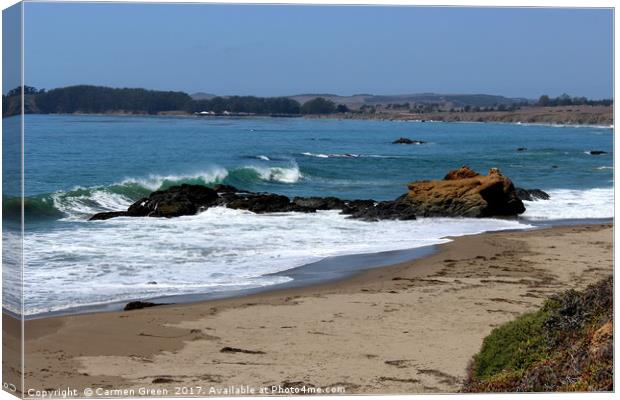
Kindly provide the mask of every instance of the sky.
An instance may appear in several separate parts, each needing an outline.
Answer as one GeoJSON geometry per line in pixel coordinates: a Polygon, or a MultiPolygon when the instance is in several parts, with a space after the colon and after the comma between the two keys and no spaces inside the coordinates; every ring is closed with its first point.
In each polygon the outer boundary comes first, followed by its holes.
{"type": "Polygon", "coordinates": [[[532,98],[545,94],[556,96],[564,93],[592,98],[608,98],[613,96],[613,13],[611,9],[479,8],[383,7],[376,6],[212,5],[200,4],[26,3],[24,19],[25,51],[25,80],[27,85],[48,89],[77,84],[87,84],[234,95],[280,96],[303,93],[370,94],[443,93],[480,93],[532,98]]]}

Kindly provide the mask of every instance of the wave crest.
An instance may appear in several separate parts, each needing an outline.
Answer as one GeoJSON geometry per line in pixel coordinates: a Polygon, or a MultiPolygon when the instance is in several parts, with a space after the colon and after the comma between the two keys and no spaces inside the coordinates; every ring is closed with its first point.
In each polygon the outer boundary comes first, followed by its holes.
{"type": "MultiPolygon", "coordinates": [[[[256,183],[265,182],[288,184],[294,184],[302,178],[302,174],[296,164],[290,167],[272,167],[246,166],[230,170],[220,167],[216,167],[208,171],[185,175],[150,175],[145,178],[128,178],[116,184],[88,188],[76,187],[69,191],[59,191],[54,193],[32,196],[24,198],[24,208],[26,220],[60,219],[64,218],[70,220],[81,220],[99,212],[124,210],[137,200],[148,195],[153,191],[166,189],[183,184],[190,184],[208,186],[213,186],[217,184],[227,184],[246,188],[256,183]]],[[[4,197],[3,202],[3,214],[14,220],[19,220],[21,213],[21,198],[4,197]]]]}

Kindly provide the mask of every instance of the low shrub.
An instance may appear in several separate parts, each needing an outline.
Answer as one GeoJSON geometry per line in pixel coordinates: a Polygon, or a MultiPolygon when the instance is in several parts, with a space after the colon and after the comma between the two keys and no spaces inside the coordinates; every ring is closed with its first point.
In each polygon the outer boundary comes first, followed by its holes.
{"type": "Polygon", "coordinates": [[[463,390],[467,392],[578,391],[613,391],[613,281],[611,276],[581,292],[570,290],[550,298],[539,311],[526,314],[495,329],[484,341],[480,352],[473,358],[463,390]]]}

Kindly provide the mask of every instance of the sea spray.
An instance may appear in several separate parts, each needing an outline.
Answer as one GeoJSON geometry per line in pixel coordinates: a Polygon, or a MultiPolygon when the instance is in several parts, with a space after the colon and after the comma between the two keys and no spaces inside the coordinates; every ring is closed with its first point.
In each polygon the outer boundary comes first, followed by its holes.
{"type": "Polygon", "coordinates": [[[524,219],[539,220],[580,219],[594,218],[601,219],[614,217],[614,193],[613,188],[594,188],[585,190],[557,189],[546,191],[550,196],[549,200],[528,201],[524,203],[527,211],[520,217],[524,219]]]}

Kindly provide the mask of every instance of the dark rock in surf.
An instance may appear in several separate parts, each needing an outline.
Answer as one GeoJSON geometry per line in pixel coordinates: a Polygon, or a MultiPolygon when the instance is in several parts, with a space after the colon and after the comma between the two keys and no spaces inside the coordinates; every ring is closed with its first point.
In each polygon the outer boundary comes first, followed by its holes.
{"type": "Polygon", "coordinates": [[[129,311],[146,308],[158,306],[163,305],[167,305],[163,303],[141,302],[143,301],[133,301],[126,304],[123,310],[125,311],[129,311]]]}
{"type": "Polygon", "coordinates": [[[234,198],[229,198],[224,205],[229,208],[246,210],[258,213],[262,213],[285,212],[292,211],[292,206],[289,198],[282,195],[267,193],[248,193],[242,195],[236,194],[234,198]]]}
{"type": "Polygon", "coordinates": [[[224,184],[218,184],[213,187],[213,190],[217,192],[218,194],[229,193],[249,193],[246,191],[240,190],[233,186],[224,184]]]}
{"type": "Polygon", "coordinates": [[[514,188],[518,198],[523,201],[549,200],[551,195],[539,189],[532,189],[514,188]]]}
{"type": "Polygon", "coordinates": [[[372,205],[365,207],[358,207],[354,210],[348,210],[348,212],[351,216],[351,218],[360,219],[366,221],[393,220],[415,220],[416,218],[417,209],[412,205],[400,200],[396,200],[394,201],[385,201],[377,202],[372,205]]]}
{"type": "Polygon", "coordinates": [[[345,206],[342,211],[343,214],[348,215],[358,215],[363,212],[363,211],[375,206],[378,202],[371,199],[365,200],[356,200],[345,202],[345,206]]]}
{"type": "Polygon", "coordinates": [[[201,210],[216,204],[219,198],[218,193],[212,189],[203,186],[183,184],[164,190],[155,191],[148,196],[135,202],[129,207],[127,211],[121,212],[117,211],[100,213],[93,215],[89,220],[104,220],[121,216],[142,217],[146,216],[151,217],[164,217],[168,218],[186,215],[194,215],[201,210]]]}
{"type": "Polygon", "coordinates": [[[319,210],[342,210],[346,207],[346,203],[342,200],[338,198],[334,197],[295,197],[292,201],[294,207],[296,211],[312,210],[311,212],[319,210]]]}
{"type": "Polygon", "coordinates": [[[296,197],[292,199],[286,196],[272,193],[258,193],[241,190],[229,185],[217,185],[213,189],[197,185],[182,185],[154,192],[148,197],[142,198],[130,206],[127,211],[116,211],[92,215],[91,220],[103,220],[120,216],[174,217],[184,215],[193,215],[210,207],[221,206],[234,209],[247,210],[255,213],[314,212],[321,210],[338,210],[352,218],[369,221],[386,220],[412,220],[417,216],[484,217],[517,215],[525,211],[522,199],[547,199],[549,195],[537,189],[529,190],[522,189],[516,190],[511,181],[496,169],[491,169],[486,177],[466,167],[447,173],[443,180],[412,182],[407,193],[392,201],[356,200],[348,201],[333,197],[296,197]]]}
{"type": "Polygon", "coordinates": [[[422,144],[426,143],[425,141],[415,140],[410,139],[408,138],[402,137],[392,142],[394,144],[422,144]]]}
{"type": "Polygon", "coordinates": [[[112,212],[102,212],[94,214],[93,216],[89,218],[90,221],[101,220],[105,220],[117,217],[128,216],[129,216],[127,212],[125,211],[114,211],[112,212]]]}
{"type": "Polygon", "coordinates": [[[202,209],[205,209],[215,204],[219,197],[215,190],[203,186],[183,184],[184,185],[172,187],[166,190],[155,191],[147,198],[140,199],[128,208],[127,213],[131,216],[139,216],[164,217],[168,218],[186,215],[193,215],[202,209]]]}

